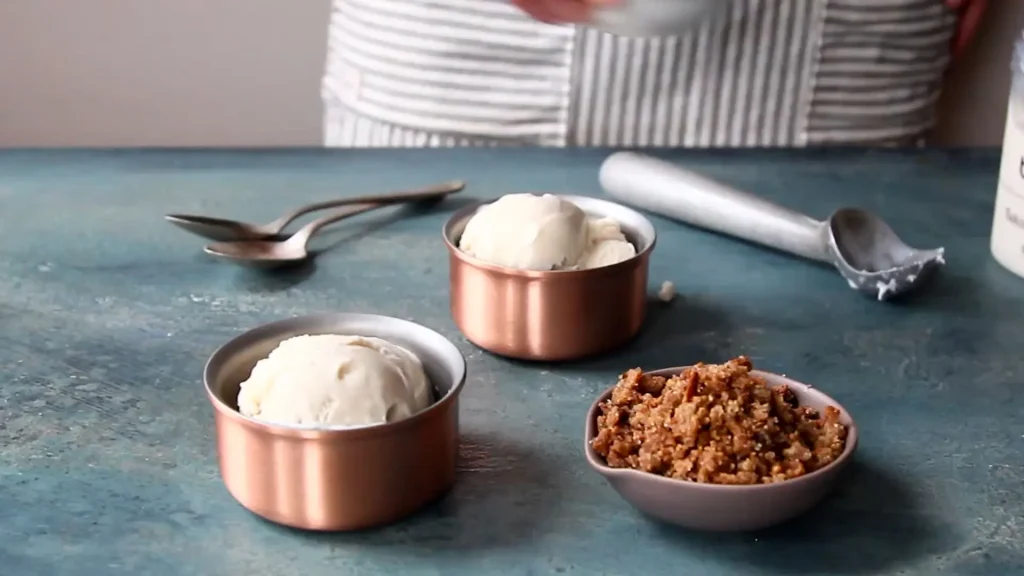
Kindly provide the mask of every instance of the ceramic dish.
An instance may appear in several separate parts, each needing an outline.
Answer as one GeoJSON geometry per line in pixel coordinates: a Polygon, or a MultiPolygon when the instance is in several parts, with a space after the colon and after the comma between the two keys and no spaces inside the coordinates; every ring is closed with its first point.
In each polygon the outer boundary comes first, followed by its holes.
{"type": "Polygon", "coordinates": [[[719,17],[725,10],[731,0],[622,0],[620,3],[596,9],[592,21],[589,26],[612,34],[637,37],[650,36],[680,35],[687,30],[700,25],[712,18],[719,17]]]}
{"type": "Polygon", "coordinates": [[[462,232],[480,206],[470,206],[455,213],[443,228],[443,235],[449,254],[451,312],[455,323],[469,341],[490,352],[518,359],[555,361],[577,359],[607,352],[624,344],[636,336],[642,327],[646,311],[649,261],[656,242],[656,233],[652,223],[637,211],[605,200],[578,196],[561,196],[577,205],[590,216],[612,218],[618,222],[624,234],[638,251],[633,258],[613,265],[585,270],[557,271],[518,270],[490,264],[471,257],[457,248],[462,232]]]}
{"type": "Polygon", "coordinates": [[[240,335],[215,351],[203,371],[206,390],[214,409],[217,451],[221,475],[228,490],[245,508],[269,520],[293,527],[315,530],[350,530],[386,524],[406,516],[447,492],[454,483],[458,443],[458,399],[465,382],[466,362],[456,347],[438,333],[414,323],[390,317],[361,314],[328,314],[287,319],[268,324],[240,335]],[[407,419],[385,424],[345,428],[279,425],[262,422],[242,415],[237,409],[238,386],[247,378],[256,362],[268,355],[282,340],[302,334],[341,334],[379,337],[409,349],[419,357],[434,388],[435,403],[407,419]]]}
{"type": "MultiPolygon", "coordinates": [[[[585,456],[591,467],[605,478],[624,499],[643,513],[659,520],[686,528],[707,531],[752,531],[779,524],[807,512],[834,488],[843,471],[851,461],[858,442],[857,428],[849,413],[832,398],[806,385],[782,376],[758,371],[750,372],[764,379],[770,387],[788,386],[796,396],[800,404],[820,411],[830,404],[841,411],[840,421],[849,428],[845,448],[837,460],[821,469],[797,478],[776,483],[740,486],[708,484],[674,479],[636,470],[609,467],[590,445],[596,433],[596,418],[599,413],[599,404],[611,396],[612,387],[599,397],[588,411],[585,435],[585,456]]],[[[648,372],[648,374],[668,377],[680,373],[684,368],[678,367],[648,372]]]]}

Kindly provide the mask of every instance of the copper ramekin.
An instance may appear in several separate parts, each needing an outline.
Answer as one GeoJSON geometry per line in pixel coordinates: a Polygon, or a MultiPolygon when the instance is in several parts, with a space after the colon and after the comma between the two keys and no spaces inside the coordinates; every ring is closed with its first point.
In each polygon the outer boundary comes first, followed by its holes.
{"type": "Polygon", "coordinates": [[[252,512],[274,522],[302,529],[330,531],[353,530],[386,524],[407,516],[446,493],[454,483],[458,445],[458,397],[465,383],[466,367],[464,357],[450,341],[428,328],[396,318],[362,314],[328,314],[287,319],[256,328],[231,340],[212,355],[204,370],[205,387],[214,410],[218,460],[223,481],[231,495],[252,512]],[[345,428],[277,425],[265,423],[242,415],[236,408],[240,383],[246,379],[254,365],[285,339],[303,334],[344,334],[380,337],[411,350],[420,358],[434,389],[436,402],[425,410],[405,420],[387,424],[345,428]]]}
{"type": "Polygon", "coordinates": [[[637,211],[608,201],[583,196],[561,196],[577,205],[591,217],[608,217],[617,221],[626,236],[637,249],[637,255],[627,261],[596,269],[565,271],[533,271],[512,269],[483,262],[464,253],[457,246],[466,224],[481,205],[470,206],[454,214],[443,228],[443,237],[449,251],[450,303],[454,322],[469,341],[486,350],[504,356],[528,360],[560,361],[577,359],[606,352],[624,344],[636,336],[642,327],[646,311],[649,260],[656,243],[656,232],[651,222],[637,211]]]}

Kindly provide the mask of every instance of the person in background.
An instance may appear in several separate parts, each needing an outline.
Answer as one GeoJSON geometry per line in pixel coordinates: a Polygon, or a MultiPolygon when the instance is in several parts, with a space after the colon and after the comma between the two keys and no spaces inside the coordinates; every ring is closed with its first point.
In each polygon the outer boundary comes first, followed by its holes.
{"type": "Polygon", "coordinates": [[[335,0],[330,23],[328,58],[322,85],[325,145],[335,147],[437,147],[501,145],[671,147],[799,147],[829,145],[921,145],[932,126],[943,78],[954,54],[966,46],[985,6],[984,0],[733,0],[721,15],[672,37],[623,38],[583,26],[595,6],[628,0],[335,0]]]}

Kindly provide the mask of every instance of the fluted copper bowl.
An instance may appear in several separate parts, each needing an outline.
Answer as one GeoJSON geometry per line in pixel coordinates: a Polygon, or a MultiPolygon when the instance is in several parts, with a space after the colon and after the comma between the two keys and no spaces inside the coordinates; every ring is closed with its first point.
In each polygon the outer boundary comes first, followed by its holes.
{"type": "MultiPolygon", "coordinates": [[[[629,468],[611,468],[590,444],[597,434],[597,417],[600,412],[600,404],[611,396],[614,386],[605,391],[591,406],[588,412],[584,435],[584,455],[590,466],[605,478],[623,499],[648,516],[664,522],[695,530],[726,532],[754,531],[777,525],[807,512],[829,494],[837,484],[843,472],[852,460],[858,444],[858,429],[849,412],[829,396],[807,385],[777,374],[753,371],[753,375],[763,378],[769,387],[787,386],[795,395],[801,406],[807,406],[821,412],[829,405],[840,409],[840,422],[848,428],[844,451],[835,461],[809,474],[777,483],[752,485],[721,485],[679,480],[629,468]]],[[[681,373],[685,366],[646,372],[652,375],[668,377],[681,373]]]]}
{"type": "Polygon", "coordinates": [[[450,293],[451,312],[456,325],[470,342],[495,354],[525,360],[564,361],[600,354],[625,344],[639,333],[646,313],[649,260],[656,243],[656,234],[653,224],[639,212],[612,202],[583,196],[560,196],[578,206],[590,217],[610,217],[618,222],[624,234],[638,251],[634,258],[609,266],[584,270],[560,271],[537,271],[513,269],[487,263],[470,256],[459,249],[458,244],[465,226],[481,205],[470,206],[455,213],[443,227],[443,237],[449,251],[450,293]]]}
{"type": "Polygon", "coordinates": [[[213,406],[218,460],[223,481],[231,495],[249,511],[274,522],[302,529],[330,531],[353,530],[387,524],[409,515],[446,493],[454,483],[458,445],[458,399],[466,378],[465,359],[454,345],[438,333],[417,324],[396,318],[363,314],[326,314],[287,319],[262,326],[232,339],[213,354],[204,370],[205,389],[213,406]],[[419,357],[434,388],[435,403],[423,411],[398,422],[358,427],[320,427],[271,424],[244,416],[236,409],[239,388],[257,362],[268,355],[282,340],[302,334],[340,334],[378,337],[407,348],[419,357]]]}

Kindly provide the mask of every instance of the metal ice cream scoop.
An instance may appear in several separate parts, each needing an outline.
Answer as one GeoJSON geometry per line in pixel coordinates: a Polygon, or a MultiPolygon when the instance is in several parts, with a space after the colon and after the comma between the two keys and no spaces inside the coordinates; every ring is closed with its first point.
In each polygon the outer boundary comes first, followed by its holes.
{"type": "Polygon", "coordinates": [[[834,265],[853,289],[872,295],[882,301],[911,290],[925,282],[932,271],[944,263],[944,248],[922,250],[908,247],[883,220],[871,213],[856,208],[841,208],[823,222],[691,172],[668,162],[628,152],[619,152],[606,159],[600,170],[600,183],[607,193],[623,202],[703,228],[730,235],[806,258],[834,265]]]}

